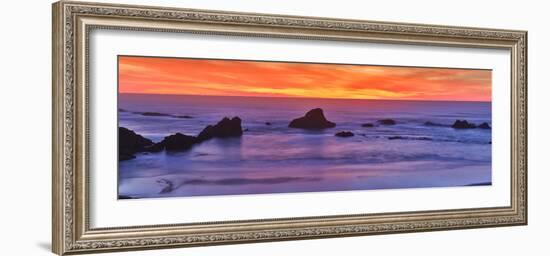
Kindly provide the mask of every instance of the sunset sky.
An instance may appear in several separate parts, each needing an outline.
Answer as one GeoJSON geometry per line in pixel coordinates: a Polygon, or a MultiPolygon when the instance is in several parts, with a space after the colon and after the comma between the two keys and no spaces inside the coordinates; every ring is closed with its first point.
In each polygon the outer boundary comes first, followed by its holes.
{"type": "Polygon", "coordinates": [[[246,61],[147,57],[137,57],[119,56],[119,93],[207,95],[226,96],[299,97],[369,99],[414,100],[491,101],[491,70],[485,70],[399,67],[355,65],[246,61]]]}

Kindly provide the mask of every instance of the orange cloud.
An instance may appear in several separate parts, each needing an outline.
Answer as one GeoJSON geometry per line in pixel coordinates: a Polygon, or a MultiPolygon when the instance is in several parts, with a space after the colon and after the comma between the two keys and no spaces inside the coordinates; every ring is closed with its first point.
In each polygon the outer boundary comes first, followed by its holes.
{"type": "Polygon", "coordinates": [[[333,64],[331,64],[221,60],[176,58],[142,57],[119,56],[119,93],[172,94],[234,96],[295,97],[366,99],[429,100],[485,101],[491,101],[491,70],[486,70],[404,67],[333,64]]]}

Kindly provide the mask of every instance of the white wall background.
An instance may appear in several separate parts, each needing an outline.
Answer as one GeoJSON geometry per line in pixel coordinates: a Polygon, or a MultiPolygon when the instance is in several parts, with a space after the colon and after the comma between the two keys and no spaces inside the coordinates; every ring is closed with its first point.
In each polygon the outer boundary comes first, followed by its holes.
{"type": "MultiPolygon", "coordinates": [[[[260,255],[403,255],[548,255],[549,250],[545,243],[550,241],[548,233],[550,226],[550,185],[549,166],[546,161],[548,149],[550,121],[547,112],[550,107],[550,80],[548,75],[550,52],[550,34],[547,27],[550,22],[545,1],[474,1],[470,0],[454,1],[405,0],[361,1],[344,0],[332,1],[306,0],[219,1],[211,0],[194,1],[100,0],[100,2],[113,2],[238,11],[257,12],[422,23],[516,29],[529,30],[529,225],[521,227],[497,228],[331,239],[237,245],[110,254],[115,255],[260,255]]],[[[0,251],[0,255],[51,255],[50,250],[51,128],[51,46],[50,39],[51,27],[50,0],[5,1],[0,19],[0,89],[1,118],[0,129],[0,194],[2,198],[0,214],[0,237],[3,241],[0,251]]]]}

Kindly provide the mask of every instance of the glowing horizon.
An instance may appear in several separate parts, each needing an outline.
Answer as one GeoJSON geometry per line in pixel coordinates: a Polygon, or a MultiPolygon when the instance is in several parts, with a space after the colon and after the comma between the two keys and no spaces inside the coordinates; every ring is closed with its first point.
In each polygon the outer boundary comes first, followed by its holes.
{"type": "Polygon", "coordinates": [[[189,95],[228,96],[309,98],[404,100],[465,101],[491,101],[491,70],[413,67],[309,63],[227,60],[175,58],[149,57],[119,56],[119,93],[189,95]]]}

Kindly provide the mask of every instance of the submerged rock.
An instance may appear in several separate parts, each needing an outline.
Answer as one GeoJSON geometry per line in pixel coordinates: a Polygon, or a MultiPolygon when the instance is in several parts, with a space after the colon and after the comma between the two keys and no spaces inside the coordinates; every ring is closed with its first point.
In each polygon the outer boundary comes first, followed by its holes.
{"type": "MultiPolygon", "coordinates": [[[[154,112],[132,112],[132,113],[144,116],[157,117],[169,117],[183,119],[189,119],[193,118],[193,116],[187,115],[175,115],[166,113],[154,112]]],[[[127,112],[125,111],[120,111],[123,109],[119,109],[120,112],[127,112]]]]}
{"type": "Polygon", "coordinates": [[[118,195],[118,199],[139,199],[138,197],[123,195],[118,195]]]}
{"type": "Polygon", "coordinates": [[[400,136],[392,136],[388,137],[389,140],[393,140],[404,139],[404,137],[400,136]]]}
{"type": "Polygon", "coordinates": [[[397,135],[399,136],[389,136],[388,139],[391,140],[418,140],[429,141],[433,140],[432,138],[428,137],[411,137],[407,136],[407,137],[397,135]]]}
{"type": "Polygon", "coordinates": [[[454,124],[450,127],[457,129],[471,129],[476,128],[476,125],[465,120],[456,120],[454,124]]]}
{"type": "Polygon", "coordinates": [[[176,115],[172,117],[175,117],[173,118],[187,119],[191,119],[194,117],[187,115],[176,115]]]}
{"type": "Polygon", "coordinates": [[[444,127],[448,127],[448,125],[438,123],[430,122],[432,121],[428,121],[423,124],[426,126],[431,126],[444,127]]]}
{"type": "Polygon", "coordinates": [[[241,120],[238,116],[231,119],[225,117],[219,122],[215,125],[210,125],[203,129],[197,137],[199,141],[204,141],[213,138],[239,137],[242,136],[243,132],[241,124],[241,120]]]}
{"type": "Polygon", "coordinates": [[[337,133],[336,132],[335,136],[340,137],[353,137],[354,135],[355,134],[349,131],[342,131],[337,133]]]}
{"type": "Polygon", "coordinates": [[[270,122],[265,122],[265,125],[269,126],[273,124],[270,122]]]}
{"type": "Polygon", "coordinates": [[[490,181],[486,182],[482,182],[476,183],[466,184],[466,186],[487,186],[492,185],[492,182],[490,181]]]}
{"type": "Polygon", "coordinates": [[[483,129],[491,129],[490,125],[486,122],[483,123],[477,126],[478,128],[483,129]]]}
{"type": "Polygon", "coordinates": [[[336,126],[336,124],[327,120],[324,115],[322,108],[317,108],[311,110],[307,112],[305,116],[292,120],[288,126],[292,128],[313,129],[319,129],[332,128],[336,126]]]}
{"type": "Polygon", "coordinates": [[[165,187],[159,192],[159,194],[168,193],[172,192],[175,188],[173,181],[169,180],[162,178],[164,179],[157,180],[157,183],[165,187]]]}
{"type": "Polygon", "coordinates": [[[383,125],[395,125],[396,123],[396,121],[392,119],[380,119],[382,120],[378,120],[377,122],[383,125]]]}
{"type": "Polygon", "coordinates": [[[129,160],[135,158],[134,154],[140,152],[146,151],[148,147],[153,145],[152,141],[138,134],[131,130],[124,127],[119,127],[118,133],[119,161],[129,160]]]}
{"type": "Polygon", "coordinates": [[[374,124],[370,123],[365,123],[360,126],[368,128],[374,127],[374,124]]]}
{"type": "Polygon", "coordinates": [[[169,114],[154,112],[143,112],[139,114],[142,114],[140,115],[147,116],[172,116],[169,114]]]}

